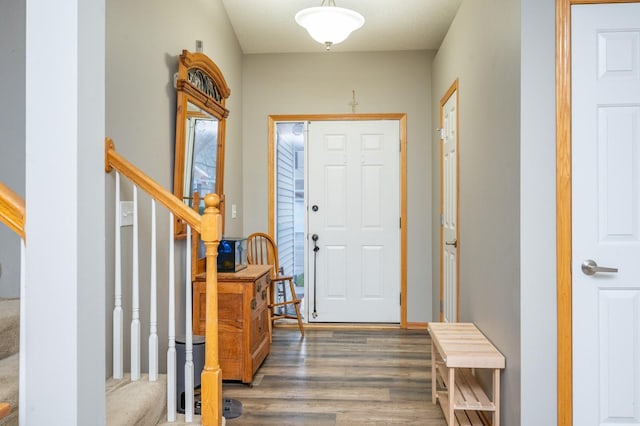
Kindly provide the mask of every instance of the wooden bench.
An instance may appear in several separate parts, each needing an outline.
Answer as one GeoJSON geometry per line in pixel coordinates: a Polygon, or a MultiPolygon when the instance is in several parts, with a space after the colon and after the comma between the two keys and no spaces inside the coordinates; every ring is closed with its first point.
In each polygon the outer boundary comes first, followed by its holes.
{"type": "Polygon", "coordinates": [[[505,358],[472,323],[430,323],[428,328],[432,341],[432,403],[439,401],[448,425],[499,426],[500,418],[500,370],[505,368],[505,358]],[[472,369],[492,369],[493,384],[492,399],[488,397],[475,378],[472,369]],[[438,391],[437,382],[439,377],[445,388],[438,391]],[[493,419],[490,423],[487,414],[493,413],[493,419]]]}

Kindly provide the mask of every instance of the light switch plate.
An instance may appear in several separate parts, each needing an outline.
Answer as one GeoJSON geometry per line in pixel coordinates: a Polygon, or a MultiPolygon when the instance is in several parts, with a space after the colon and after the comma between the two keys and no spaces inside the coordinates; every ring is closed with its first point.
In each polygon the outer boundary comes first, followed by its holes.
{"type": "Polygon", "coordinates": [[[233,219],[237,218],[237,208],[236,204],[232,204],[231,209],[231,215],[233,219]]]}
{"type": "Polygon", "coordinates": [[[132,201],[120,201],[120,227],[129,226],[133,226],[133,220],[134,210],[132,201]]]}

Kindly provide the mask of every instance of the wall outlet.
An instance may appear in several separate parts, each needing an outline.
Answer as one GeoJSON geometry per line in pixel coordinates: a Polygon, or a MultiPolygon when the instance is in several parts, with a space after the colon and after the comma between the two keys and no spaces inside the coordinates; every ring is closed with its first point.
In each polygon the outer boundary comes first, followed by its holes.
{"type": "Polygon", "coordinates": [[[236,204],[232,204],[231,209],[231,215],[233,219],[237,218],[237,208],[236,204]]]}
{"type": "Polygon", "coordinates": [[[122,227],[129,226],[133,226],[133,221],[134,209],[132,201],[120,201],[120,226],[122,227]]]}

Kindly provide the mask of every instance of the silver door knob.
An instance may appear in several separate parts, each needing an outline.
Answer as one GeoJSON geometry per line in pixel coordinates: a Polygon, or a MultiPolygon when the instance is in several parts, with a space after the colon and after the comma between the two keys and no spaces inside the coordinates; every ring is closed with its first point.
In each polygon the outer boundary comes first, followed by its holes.
{"type": "Polygon", "coordinates": [[[596,262],[590,259],[583,261],[581,267],[582,271],[585,275],[589,275],[589,276],[593,275],[598,272],[605,272],[614,273],[618,272],[618,268],[602,267],[598,266],[596,262]]]}

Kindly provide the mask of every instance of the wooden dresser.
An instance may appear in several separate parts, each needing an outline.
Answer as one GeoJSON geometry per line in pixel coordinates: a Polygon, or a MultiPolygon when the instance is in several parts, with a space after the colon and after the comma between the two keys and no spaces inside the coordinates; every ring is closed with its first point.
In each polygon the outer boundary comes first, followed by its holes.
{"type": "MultiPolygon", "coordinates": [[[[252,383],[255,372],[270,352],[268,300],[269,272],[271,265],[248,265],[246,269],[233,273],[218,273],[219,352],[219,358],[223,380],[240,380],[244,383],[252,383]]],[[[198,274],[193,283],[193,334],[205,335],[205,300],[206,286],[204,274],[198,274]]]]}

